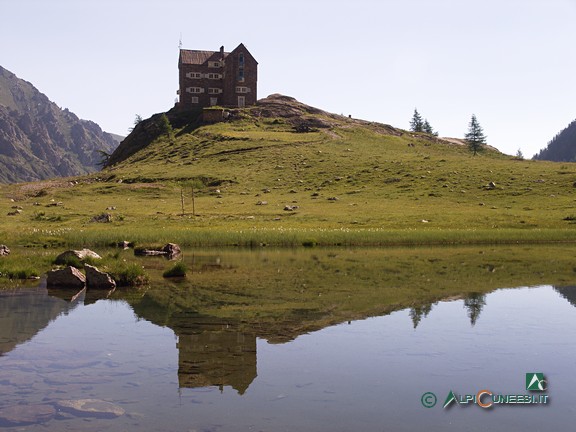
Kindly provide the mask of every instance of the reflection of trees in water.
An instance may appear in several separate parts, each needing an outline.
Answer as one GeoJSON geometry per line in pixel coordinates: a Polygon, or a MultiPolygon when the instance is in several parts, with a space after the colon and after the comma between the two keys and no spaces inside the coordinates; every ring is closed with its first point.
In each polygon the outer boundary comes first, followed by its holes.
{"type": "MultiPolygon", "coordinates": [[[[474,326],[478,319],[486,303],[485,294],[477,293],[469,293],[464,299],[464,306],[467,310],[467,314],[470,320],[471,325],[474,326]]],[[[415,330],[417,328],[423,318],[427,317],[431,311],[434,303],[430,303],[411,307],[409,311],[409,314],[415,330]]],[[[576,302],[576,286],[574,292],[574,299],[576,302]]]]}
{"type": "Polygon", "coordinates": [[[412,307],[409,313],[412,320],[414,329],[416,329],[421,320],[429,314],[432,308],[433,304],[429,303],[430,304],[426,304],[412,307]]]}
{"type": "Polygon", "coordinates": [[[479,317],[482,310],[486,303],[485,294],[477,293],[470,293],[464,300],[464,306],[467,310],[468,317],[470,318],[471,325],[474,326],[476,322],[479,317]]]}

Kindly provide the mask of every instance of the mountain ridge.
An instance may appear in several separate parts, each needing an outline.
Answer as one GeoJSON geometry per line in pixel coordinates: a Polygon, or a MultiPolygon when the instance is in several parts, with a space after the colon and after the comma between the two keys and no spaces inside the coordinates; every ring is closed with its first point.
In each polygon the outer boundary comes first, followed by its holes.
{"type": "Polygon", "coordinates": [[[572,162],[576,161],[576,120],[574,120],[565,128],[561,131],[548,143],[546,148],[542,149],[538,154],[534,155],[533,159],[538,160],[545,160],[559,162],[572,162]]]}
{"type": "Polygon", "coordinates": [[[15,74],[0,66],[0,183],[10,183],[34,181],[52,178],[87,174],[97,170],[102,157],[100,152],[111,153],[119,142],[110,134],[103,131],[95,122],[81,119],[67,109],[62,109],[27,81],[18,78],[15,74]]]}

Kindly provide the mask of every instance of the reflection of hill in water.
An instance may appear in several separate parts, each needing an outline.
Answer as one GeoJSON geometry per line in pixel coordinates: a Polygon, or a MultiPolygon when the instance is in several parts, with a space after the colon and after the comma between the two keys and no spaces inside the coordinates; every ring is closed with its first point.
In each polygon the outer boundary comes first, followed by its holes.
{"type": "MultiPolygon", "coordinates": [[[[127,298],[137,315],[158,325],[170,327],[178,337],[179,361],[179,381],[181,386],[231,386],[242,394],[256,376],[256,337],[275,343],[287,342],[303,334],[347,321],[385,315],[397,310],[412,308],[410,315],[415,328],[425,318],[435,302],[448,298],[461,300],[472,325],[479,321],[485,303],[484,294],[501,287],[529,285],[548,277],[541,262],[541,251],[535,254],[525,248],[516,250],[512,255],[508,249],[487,250],[483,247],[453,248],[352,249],[275,249],[207,251],[192,251],[182,257],[189,270],[188,278],[177,281],[164,280],[153,282],[145,294],[127,298]],[[497,271],[500,267],[507,268],[505,272],[497,271]]],[[[561,265],[557,268],[547,263],[544,267],[556,277],[572,274],[572,268],[561,265]]]]}
{"type": "Polygon", "coordinates": [[[576,286],[568,286],[562,287],[554,286],[554,289],[563,297],[574,306],[576,307],[576,286]]]}
{"type": "Polygon", "coordinates": [[[8,291],[0,291],[0,355],[8,353],[18,345],[29,340],[59,316],[68,312],[77,306],[77,302],[70,303],[59,298],[48,296],[47,288],[27,288],[27,289],[8,291]]]}
{"type": "Polygon", "coordinates": [[[179,387],[184,388],[192,388],[210,386],[217,386],[221,388],[229,386],[235,389],[238,393],[243,394],[248,388],[257,375],[256,338],[254,333],[244,331],[243,326],[234,322],[213,317],[204,316],[191,312],[172,309],[167,305],[161,305],[145,296],[142,301],[132,306],[137,315],[158,325],[166,326],[172,329],[178,338],[179,364],[178,371],[179,387]]]}

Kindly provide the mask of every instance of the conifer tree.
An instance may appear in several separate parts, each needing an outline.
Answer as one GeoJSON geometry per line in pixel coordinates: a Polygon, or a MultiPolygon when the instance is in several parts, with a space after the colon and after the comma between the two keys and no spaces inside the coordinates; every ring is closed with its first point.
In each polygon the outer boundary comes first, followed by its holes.
{"type": "Polygon", "coordinates": [[[435,132],[430,124],[427,119],[425,119],[423,125],[422,131],[429,134],[433,135],[438,136],[438,132],[435,132]]]}
{"type": "Polygon", "coordinates": [[[475,155],[482,149],[482,145],[486,144],[486,137],[483,132],[482,128],[477,120],[476,116],[473,113],[469,126],[468,131],[465,136],[465,140],[466,140],[468,144],[470,149],[473,153],[475,155]]]}
{"type": "Polygon", "coordinates": [[[135,127],[143,121],[143,118],[138,114],[136,114],[135,119],[133,125],[133,127],[130,127],[128,130],[130,134],[135,128],[135,127]]]}
{"type": "Polygon", "coordinates": [[[168,136],[168,138],[172,141],[174,137],[174,134],[172,126],[168,118],[165,113],[163,113],[160,118],[160,128],[162,133],[168,136]]]}
{"type": "Polygon", "coordinates": [[[410,122],[410,130],[413,132],[423,132],[424,122],[421,116],[418,112],[415,108],[413,116],[410,122]]]}

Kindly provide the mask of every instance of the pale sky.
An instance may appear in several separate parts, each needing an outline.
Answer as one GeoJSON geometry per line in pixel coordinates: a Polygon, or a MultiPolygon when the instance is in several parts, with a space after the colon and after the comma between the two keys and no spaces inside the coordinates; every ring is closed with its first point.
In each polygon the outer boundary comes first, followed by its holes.
{"type": "Polygon", "coordinates": [[[415,107],[443,137],[463,137],[474,113],[488,138],[488,143],[511,155],[519,149],[529,158],[576,118],[576,52],[576,0],[180,0],[0,0],[0,65],[33,84],[58,105],[99,124],[105,131],[126,135],[137,113],[145,118],[173,107],[178,85],[178,45],[181,37],[183,48],[217,51],[222,44],[228,52],[243,42],[259,63],[258,98],[278,92],[325,110],[407,129],[415,107]]]}

